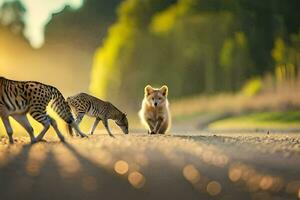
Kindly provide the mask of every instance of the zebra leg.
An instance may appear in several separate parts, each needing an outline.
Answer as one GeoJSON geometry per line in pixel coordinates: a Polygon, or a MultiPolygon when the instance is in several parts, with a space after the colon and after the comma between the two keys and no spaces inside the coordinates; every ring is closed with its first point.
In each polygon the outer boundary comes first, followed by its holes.
{"type": "Polygon", "coordinates": [[[88,137],[88,136],[81,132],[81,131],[76,123],[77,122],[73,122],[69,125],[74,128],[77,134],[78,134],[82,137],[88,137]]]}
{"type": "Polygon", "coordinates": [[[40,133],[35,139],[34,142],[37,142],[42,140],[48,130],[50,126],[50,120],[46,121],[48,122],[44,122],[41,124],[45,127],[44,128],[40,133]]]}
{"type": "Polygon", "coordinates": [[[2,120],[6,130],[7,134],[9,138],[9,142],[12,144],[14,143],[12,135],[13,135],[13,131],[9,120],[8,116],[4,117],[2,117],[2,120]]]}
{"type": "Polygon", "coordinates": [[[65,142],[64,136],[62,134],[59,130],[56,122],[53,118],[48,115],[49,120],[50,118],[50,123],[51,125],[54,129],[56,131],[57,135],[62,142],[65,142]]]}
{"type": "Polygon", "coordinates": [[[108,133],[111,137],[114,137],[110,130],[109,126],[108,125],[108,121],[109,120],[105,119],[103,120],[102,121],[102,122],[108,133]]]}
{"type": "Polygon", "coordinates": [[[96,119],[90,132],[91,136],[93,134],[97,126],[101,120],[100,118],[96,118],[96,119]]]}
{"type": "MultiPolygon", "coordinates": [[[[80,112],[79,112],[76,117],[75,123],[76,123],[78,127],[81,122],[85,114],[86,113],[80,112]]],[[[79,136],[81,135],[79,131],[78,130],[77,131],[75,127],[75,129],[76,135],[79,136]]]]}
{"type": "Polygon", "coordinates": [[[44,108],[38,107],[33,107],[29,112],[32,117],[37,121],[42,124],[44,128],[40,133],[34,140],[34,142],[38,142],[38,141],[42,140],[42,139],[48,130],[51,124],[50,119],[46,113],[46,105],[44,108]]]}
{"type": "Polygon", "coordinates": [[[27,131],[30,137],[31,143],[34,143],[34,131],[32,127],[29,122],[27,117],[25,113],[24,115],[13,115],[12,117],[27,131]]]}

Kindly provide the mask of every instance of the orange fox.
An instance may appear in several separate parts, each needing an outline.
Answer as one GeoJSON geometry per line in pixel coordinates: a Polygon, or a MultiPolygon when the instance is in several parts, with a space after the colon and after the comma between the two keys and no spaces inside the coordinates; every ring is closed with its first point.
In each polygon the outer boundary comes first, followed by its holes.
{"type": "Polygon", "coordinates": [[[159,88],[154,88],[149,85],[147,85],[144,90],[145,94],[142,104],[141,110],[139,112],[140,119],[144,126],[148,129],[148,133],[153,134],[165,134],[169,129],[171,124],[169,107],[169,103],[167,98],[168,92],[168,87],[165,85],[158,89],[159,88]]]}

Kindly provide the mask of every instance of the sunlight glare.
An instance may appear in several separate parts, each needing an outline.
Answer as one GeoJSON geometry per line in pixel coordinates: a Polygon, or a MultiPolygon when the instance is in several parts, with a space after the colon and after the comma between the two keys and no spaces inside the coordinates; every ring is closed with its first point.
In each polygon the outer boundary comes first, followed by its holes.
{"type": "MultiPolygon", "coordinates": [[[[40,48],[44,43],[44,39],[45,29],[47,25],[51,20],[53,15],[62,11],[66,6],[70,6],[72,10],[73,9],[79,9],[83,5],[84,1],[82,0],[47,0],[43,1],[37,0],[20,0],[26,10],[24,14],[24,21],[25,25],[24,34],[29,41],[32,47],[36,48],[40,48]]],[[[8,2],[12,2],[15,0],[0,0],[0,9],[4,3],[8,2]]]]}
{"type": "Polygon", "coordinates": [[[83,0],[53,0],[49,1],[31,0],[21,0],[26,10],[24,17],[25,27],[24,34],[34,48],[39,48],[43,45],[44,41],[44,36],[45,28],[52,18],[52,15],[61,12],[68,4],[72,9],[76,9],[80,8],[83,3],[83,0]]]}

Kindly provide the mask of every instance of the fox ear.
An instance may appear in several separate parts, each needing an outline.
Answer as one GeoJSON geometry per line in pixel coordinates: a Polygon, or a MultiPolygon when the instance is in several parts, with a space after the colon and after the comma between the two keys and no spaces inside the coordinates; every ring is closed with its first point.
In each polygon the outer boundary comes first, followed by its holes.
{"type": "Polygon", "coordinates": [[[160,90],[164,96],[167,96],[168,94],[168,87],[165,85],[163,85],[160,89],[160,90]]]}
{"type": "Polygon", "coordinates": [[[147,85],[144,90],[145,91],[145,95],[148,96],[149,95],[154,91],[151,85],[147,85]]]}

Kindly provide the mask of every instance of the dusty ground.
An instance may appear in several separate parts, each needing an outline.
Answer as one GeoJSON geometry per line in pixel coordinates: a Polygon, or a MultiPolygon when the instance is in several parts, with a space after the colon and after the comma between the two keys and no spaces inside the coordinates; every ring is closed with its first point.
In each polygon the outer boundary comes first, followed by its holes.
{"type": "Polygon", "coordinates": [[[241,200],[254,199],[266,200],[271,199],[300,199],[300,134],[280,134],[250,133],[236,134],[204,133],[199,132],[185,136],[150,136],[141,134],[125,135],[116,135],[115,139],[103,134],[97,134],[86,139],[69,139],[65,144],[53,141],[40,143],[33,145],[27,145],[28,139],[18,137],[15,145],[6,145],[7,140],[3,138],[0,144],[0,189],[1,199],[52,199],[81,199],[189,199],[217,199],[228,200],[237,199],[241,200]]]}

